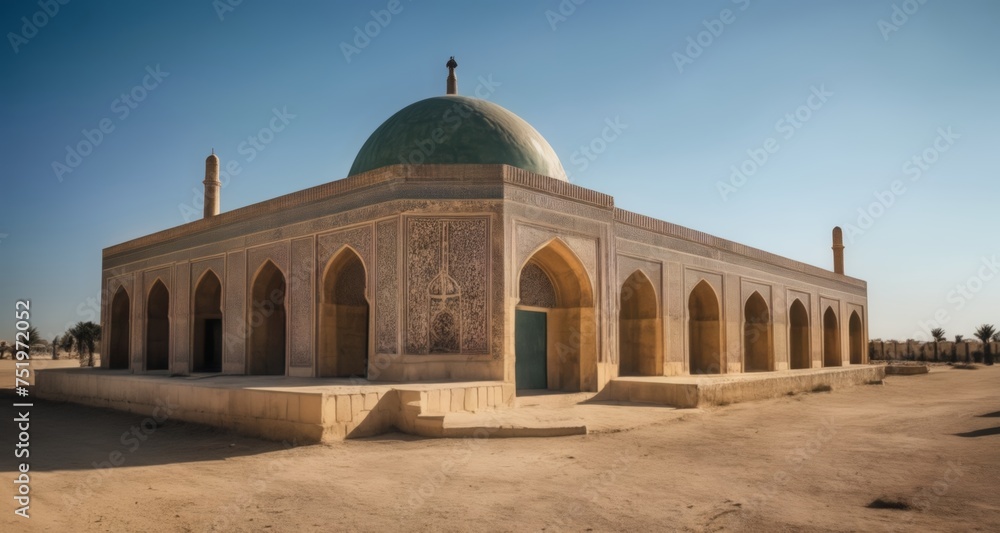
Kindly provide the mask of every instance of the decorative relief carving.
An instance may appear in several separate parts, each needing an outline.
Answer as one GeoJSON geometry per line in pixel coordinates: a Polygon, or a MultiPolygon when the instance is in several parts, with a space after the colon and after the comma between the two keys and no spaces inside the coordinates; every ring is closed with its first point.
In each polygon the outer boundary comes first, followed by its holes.
{"type": "Polygon", "coordinates": [[[364,292],[353,289],[357,287],[366,287],[367,285],[364,265],[355,259],[348,263],[340,270],[334,290],[334,302],[339,305],[362,306],[367,305],[367,301],[364,296],[364,292]]]}
{"type": "Polygon", "coordinates": [[[574,252],[586,269],[592,289],[597,278],[597,243],[596,238],[587,238],[564,234],[552,229],[542,228],[517,223],[516,228],[517,258],[517,265],[522,265],[529,259],[530,255],[547,242],[554,238],[559,238],[574,252]]]}
{"type": "Polygon", "coordinates": [[[173,340],[170,345],[175,365],[187,365],[190,358],[190,300],[190,281],[191,265],[184,263],[176,265],[175,270],[176,291],[173,292],[174,301],[172,305],[171,313],[173,317],[173,340]]]}
{"type": "Polygon", "coordinates": [[[618,261],[618,288],[619,290],[626,280],[637,270],[642,272],[646,275],[653,285],[656,293],[660,298],[661,289],[660,285],[661,279],[662,267],[659,263],[631,257],[619,254],[617,257],[618,261]]]}
{"type": "Polygon", "coordinates": [[[398,221],[394,219],[380,222],[377,224],[375,294],[376,344],[376,352],[384,354],[397,354],[398,318],[398,304],[397,245],[398,221]]]}
{"type": "MultiPolygon", "coordinates": [[[[272,261],[287,278],[289,271],[289,244],[286,240],[282,242],[276,242],[268,245],[247,249],[248,264],[251,269],[251,278],[267,260],[272,261]]],[[[248,283],[252,283],[253,279],[248,279],[248,283]]]]}
{"type": "Polygon", "coordinates": [[[144,349],[143,342],[145,338],[144,331],[145,321],[143,315],[143,310],[145,309],[146,291],[143,290],[142,273],[136,273],[137,275],[131,280],[132,308],[132,317],[130,323],[131,332],[130,336],[132,367],[134,372],[139,372],[145,369],[142,360],[144,349]]]}
{"type": "Polygon", "coordinates": [[[224,321],[225,336],[223,346],[225,364],[242,367],[245,360],[245,345],[247,333],[245,309],[246,305],[247,276],[246,271],[246,254],[243,250],[228,254],[226,265],[226,273],[224,279],[224,294],[225,298],[224,321]]]}
{"type": "Polygon", "coordinates": [[[191,288],[190,293],[192,296],[197,288],[197,284],[206,271],[212,270],[222,283],[225,285],[225,257],[217,257],[192,261],[190,265],[190,278],[191,288]]]}
{"type": "Polygon", "coordinates": [[[143,293],[148,296],[150,290],[157,279],[161,280],[168,291],[168,293],[173,293],[171,279],[171,267],[163,267],[144,272],[143,277],[144,282],[143,293]]]}
{"type": "Polygon", "coordinates": [[[555,290],[549,277],[540,267],[533,262],[529,262],[522,270],[519,283],[519,292],[520,298],[519,305],[536,307],[553,308],[557,306],[557,302],[555,290]]]}
{"type": "Polygon", "coordinates": [[[290,294],[291,292],[290,313],[291,334],[290,339],[291,350],[290,365],[296,367],[307,367],[312,366],[314,353],[313,332],[314,317],[313,313],[315,292],[313,283],[314,277],[314,240],[310,237],[291,241],[290,294]]]}
{"type": "Polygon", "coordinates": [[[462,291],[461,286],[449,273],[450,253],[449,238],[450,222],[445,220],[442,225],[442,246],[440,259],[441,269],[436,277],[432,279],[428,286],[429,310],[430,323],[428,344],[430,353],[460,353],[462,345],[461,338],[461,307],[462,291]]]}
{"type": "Polygon", "coordinates": [[[345,245],[351,246],[359,255],[367,268],[371,268],[372,262],[371,252],[372,242],[372,225],[365,225],[360,227],[338,231],[317,236],[317,272],[321,277],[332,257],[345,245]]]}
{"type": "Polygon", "coordinates": [[[409,217],[407,221],[407,320],[406,351],[415,354],[438,353],[458,347],[457,352],[469,354],[487,353],[489,349],[488,279],[490,262],[488,249],[489,223],[486,217],[446,218],[409,217]]]}

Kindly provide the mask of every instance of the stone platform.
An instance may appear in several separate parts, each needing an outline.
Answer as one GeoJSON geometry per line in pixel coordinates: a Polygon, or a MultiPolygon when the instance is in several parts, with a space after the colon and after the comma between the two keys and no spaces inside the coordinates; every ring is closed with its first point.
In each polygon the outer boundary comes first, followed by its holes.
{"type": "Polygon", "coordinates": [[[233,376],[211,375],[177,376],[138,374],[112,370],[69,368],[40,370],[36,374],[34,392],[40,398],[114,409],[147,416],[162,415],[168,408],[168,418],[230,429],[246,435],[275,440],[306,442],[323,442],[378,435],[395,429],[417,435],[440,436],[442,414],[491,410],[514,405],[514,388],[501,382],[482,382],[399,384],[374,383],[363,380],[302,378],[279,376],[233,376]]]}
{"type": "Polygon", "coordinates": [[[513,385],[497,381],[402,384],[378,383],[362,380],[302,378],[279,376],[233,376],[211,375],[172,376],[83,368],[54,368],[36,372],[34,392],[39,398],[76,403],[152,416],[167,414],[168,418],[230,429],[249,436],[303,443],[335,441],[376,435],[396,430],[424,437],[478,438],[495,437],[544,437],[620,431],[680,416],[678,408],[696,408],[778,397],[791,393],[831,390],[880,381],[885,377],[885,366],[854,365],[845,367],[715,376],[658,377],[622,377],[613,379],[600,393],[556,393],[545,391],[515,391],[513,385]],[[643,408],[634,404],[658,404],[643,408]]]}
{"type": "Polygon", "coordinates": [[[884,365],[850,365],[848,366],[739,374],[667,377],[621,377],[613,379],[595,399],[640,403],[649,403],[684,408],[706,407],[779,397],[783,395],[824,390],[835,390],[858,385],[881,382],[887,373],[884,365]]]}
{"type": "Polygon", "coordinates": [[[889,365],[885,367],[886,375],[914,375],[925,374],[929,372],[929,365],[889,365]]]}

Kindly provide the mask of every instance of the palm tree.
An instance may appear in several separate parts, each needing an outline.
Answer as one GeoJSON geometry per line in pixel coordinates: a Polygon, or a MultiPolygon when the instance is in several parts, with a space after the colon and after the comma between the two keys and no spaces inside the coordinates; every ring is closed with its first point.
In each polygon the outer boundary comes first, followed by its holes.
{"type": "Polygon", "coordinates": [[[93,366],[93,355],[95,343],[100,339],[101,334],[101,330],[100,326],[92,322],[78,322],[69,332],[74,338],[82,362],[83,348],[86,347],[88,354],[88,359],[87,366],[93,366]]]}
{"type": "Polygon", "coordinates": [[[71,356],[72,349],[74,345],[74,338],[72,334],[68,331],[61,337],[60,347],[66,352],[68,357],[72,357],[71,356]]]}
{"type": "Polygon", "coordinates": [[[29,352],[32,347],[44,345],[44,341],[41,335],[38,331],[36,327],[32,326],[26,330],[28,337],[29,352]]]}
{"type": "Polygon", "coordinates": [[[983,342],[983,362],[987,365],[993,365],[994,363],[991,351],[990,340],[997,332],[996,328],[990,324],[983,324],[975,331],[974,336],[983,342]]]}
{"type": "Polygon", "coordinates": [[[946,337],[945,336],[945,330],[941,328],[933,328],[930,333],[934,340],[934,359],[936,362],[939,358],[939,342],[944,341],[946,337]]]}
{"type": "Polygon", "coordinates": [[[954,338],[953,353],[952,351],[953,362],[957,361],[957,357],[958,345],[963,342],[965,336],[961,335],[955,335],[954,338]]]}

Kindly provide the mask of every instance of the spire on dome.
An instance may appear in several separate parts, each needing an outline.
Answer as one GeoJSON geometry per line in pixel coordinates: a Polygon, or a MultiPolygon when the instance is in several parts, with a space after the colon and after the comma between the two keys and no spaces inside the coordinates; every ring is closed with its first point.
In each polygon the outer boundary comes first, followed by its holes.
{"type": "Polygon", "coordinates": [[[459,66],[452,55],[446,65],[449,70],[449,74],[447,80],[447,85],[446,94],[451,95],[457,95],[457,78],[455,74],[455,69],[459,66]]]}

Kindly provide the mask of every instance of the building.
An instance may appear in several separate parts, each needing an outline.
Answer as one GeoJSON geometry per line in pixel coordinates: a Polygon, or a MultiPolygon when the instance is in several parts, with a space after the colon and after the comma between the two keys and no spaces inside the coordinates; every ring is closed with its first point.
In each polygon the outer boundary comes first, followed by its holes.
{"type": "Polygon", "coordinates": [[[366,378],[372,382],[501,381],[518,389],[598,391],[618,375],[731,374],[867,363],[867,283],[844,275],[842,238],[835,228],[833,272],[614,207],[613,197],[568,183],[561,162],[544,138],[525,121],[492,102],[458,95],[452,59],[446,95],[421,100],[396,113],[377,128],[359,152],[347,178],[221,214],[218,156],[206,160],[205,218],[104,249],[103,253],[102,366],[140,373],[206,373],[366,378]]]}

